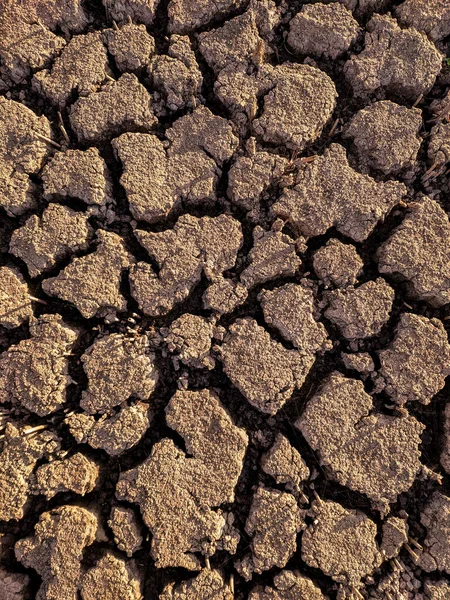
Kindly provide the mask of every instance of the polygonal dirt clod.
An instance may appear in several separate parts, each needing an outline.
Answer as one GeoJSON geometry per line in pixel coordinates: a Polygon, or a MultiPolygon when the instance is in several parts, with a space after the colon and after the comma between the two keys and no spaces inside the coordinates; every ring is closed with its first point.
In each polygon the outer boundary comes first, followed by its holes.
{"type": "Polygon", "coordinates": [[[232,382],[247,399],[249,403],[264,413],[275,414],[291,396],[294,390],[302,385],[314,361],[314,357],[312,353],[305,354],[297,350],[289,350],[271,338],[270,334],[253,319],[247,318],[235,321],[229,328],[229,332],[225,338],[220,350],[221,357],[225,372],[232,382]]]}
{"type": "Polygon", "coordinates": [[[353,87],[353,91],[356,96],[365,96],[376,91],[380,88],[387,92],[409,99],[415,100],[422,94],[426,94],[432,87],[441,69],[442,56],[431,41],[427,39],[426,35],[412,28],[401,29],[394,18],[387,15],[375,14],[367,25],[367,32],[365,38],[365,49],[359,54],[353,56],[344,66],[345,75],[353,87]]]}
{"type": "Polygon", "coordinates": [[[119,29],[108,29],[103,32],[109,53],[113,56],[117,67],[120,71],[137,71],[148,65],[155,51],[155,43],[153,37],[148,34],[145,25],[138,25],[131,23],[126,23],[119,29]]]}
{"type": "Polygon", "coordinates": [[[116,413],[110,417],[106,414],[96,421],[94,416],[78,413],[68,415],[65,420],[71,434],[78,443],[88,443],[92,448],[105,450],[110,456],[117,456],[135,446],[143,437],[150,425],[152,414],[147,403],[137,403],[129,406],[125,405],[116,413]]]}
{"type": "Polygon", "coordinates": [[[425,596],[427,600],[445,600],[450,597],[450,585],[447,580],[442,580],[438,581],[426,581],[424,584],[424,588],[425,596]]]}
{"type": "Polygon", "coordinates": [[[443,165],[450,161],[450,123],[439,123],[432,128],[428,148],[428,157],[433,164],[438,165],[443,165]]]}
{"type": "Polygon", "coordinates": [[[92,93],[88,96],[79,98],[71,107],[69,117],[72,128],[81,143],[97,143],[128,130],[137,130],[150,131],[156,122],[156,118],[151,109],[152,100],[145,87],[140,83],[135,75],[126,73],[116,81],[103,86],[100,91],[92,93]]]}
{"type": "Polygon", "coordinates": [[[421,568],[428,572],[438,570],[450,573],[450,498],[438,492],[434,492],[421,515],[421,522],[427,530],[427,534],[423,544],[424,550],[420,558],[420,564],[421,568]]]}
{"type": "Polygon", "coordinates": [[[329,228],[335,226],[339,232],[358,242],[364,241],[373,230],[378,222],[383,219],[394,206],[399,203],[406,192],[405,186],[398,182],[377,182],[367,175],[363,175],[352,169],[348,162],[345,148],[338,144],[332,144],[322,155],[300,169],[295,187],[285,191],[281,197],[273,206],[274,213],[282,218],[286,219],[302,234],[309,237],[325,234],[329,228]]]}
{"type": "Polygon", "coordinates": [[[430,403],[434,395],[444,387],[446,376],[450,374],[450,347],[447,335],[441,321],[424,317],[409,313],[403,313],[400,319],[394,340],[388,348],[378,352],[381,365],[378,377],[376,381],[378,390],[383,389],[400,405],[413,400],[426,404],[430,403]]]}
{"type": "Polygon", "coordinates": [[[403,545],[408,542],[408,525],[406,520],[398,517],[390,517],[383,523],[382,530],[382,540],[380,548],[384,556],[388,560],[398,555],[403,545]]]}
{"type": "Polygon", "coordinates": [[[345,367],[350,370],[354,370],[360,373],[363,379],[375,371],[375,365],[373,360],[370,354],[366,352],[360,352],[352,354],[341,353],[341,357],[345,367]]]}
{"type": "Polygon", "coordinates": [[[245,527],[247,534],[253,538],[250,544],[251,553],[236,564],[236,568],[246,580],[251,579],[254,572],[261,573],[274,567],[284,567],[296,549],[296,538],[299,531],[305,528],[303,517],[304,513],[299,508],[293,495],[273,489],[267,489],[260,486],[255,493],[245,527]]]}
{"type": "Polygon", "coordinates": [[[336,502],[320,500],[313,503],[314,522],[304,531],[302,539],[302,558],[309,566],[321,569],[326,574],[338,582],[357,587],[361,584],[361,579],[372,572],[380,565],[382,558],[376,541],[377,529],[376,524],[362,512],[355,510],[348,510],[336,502]]]}
{"type": "Polygon", "coordinates": [[[316,3],[318,4],[303,5],[301,10],[290,22],[290,27],[287,42],[293,50],[301,54],[316,56],[323,56],[335,59],[349,49],[356,39],[360,30],[358,23],[353,17],[350,11],[339,3],[329,4],[316,3]]]}
{"type": "Polygon", "coordinates": [[[35,435],[27,434],[27,429],[18,427],[11,421],[6,425],[3,449],[0,455],[0,521],[18,520],[23,518],[30,491],[32,473],[37,463],[44,455],[48,455],[59,448],[59,438],[53,433],[46,431],[40,431],[35,435]]]}
{"type": "Polygon", "coordinates": [[[284,570],[274,577],[274,587],[265,586],[263,589],[260,585],[253,589],[248,600],[327,600],[327,598],[315,584],[308,578],[302,575],[288,570],[284,570]]]}
{"type": "Polygon", "coordinates": [[[208,24],[211,20],[223,17],[245,4],[244,0],[202,0],[193,3],[191,0],[170,0],[168,8],[169,24],[169,30],[171,33],[184,34],[188,33],[204,25],[208,24]]]}
{"type": "Polygon", "coordinates": [[[30,578],[22,573],[12,573],[0,567],[0,585],[2,592],[2,598],[5,600],[30,600],[29,587],[30,578]]]}
{"type": "Polygon", "coordinates": [[[450,250],[448,242],[450,235],[450,223],[446,213],[437,202],[425,197],[421,202],[410,205],[406,216],[401,224],[379,248],[377,254],[379,271],[401,281],[406,281],[408,294],[414,299],[428,301],[433,307],[439,307],[450,302],[450,250]]]}
{"type": "Polygon", "coordinates": [[[414,166],[421,141],[418,135],[422,125],[422,113],[420,109],[414,108],[408,108],[389,101],[378,101],[361,110],[353,117],[344,133],[344,137],[352,139],[361,165],[366,172],[370,168],[374,168],[386,175],[394,175],[414,166]]]}
{"type": "Polygon", "coordinates": [[[49,295],[58,297],[74,304],[85,318],[103,315],[117,311],[122,311],[126,309],[126,301],[120,292],[122,274],[125,269],[134,263],[134,259],[125,248],[122,238],[116,234],[102,230],[97,230],[97,237],[99,244],[95,252],[86,256],[75,259],[55,277],[45,280],[42,284],[43,290],[49,295]]]}
{"type": "Polygon", "coordinates": [[[111,18],[120,23],[125,21],[132,22],[142,23],[147,26],[151,25],[155,16],[156,10],[160,0],[102,0],[106,10],[111,18]]]}
{"type": "Polygon", "coordinates": [[[264,108],[261,116],[253,122],[253,130],[265,143],[280,144],[299,151],[303,149],[319,137],[323,128],[333,114],[337,93],[333,82],[325,73],[318,69],[307,65],[294,63],[286,63],[276,68],[275,85],[264,97],[264,108]]]}
{"type": "Polygon", "coordinates": [[[63,152],[57,152],[45,166],[42,173],[44,189],[44,198],[48,200],[74,198],[81,200],[89,206],[94,205],[102,206],[112,199],[112,182],[106,165],[96,148],[89,148],[85,151],[77,150],[67,150],[63,152]]]}
{"type": "Polygon", "coordinates": [[[196,315],[185,313],[171,323],[168,335],[165,341],[170,351],[176,352],[178,357],[186,365],[196,368],[206,368],[210,369],[214,368],[214,359],[210,356],[211,348],[211,343],[214,332],[214,322],[203,317],[196,315]]]}
{"type": "Polygon", "coordinates": [[[76,506],[62,506],[48,512],[43,513],[35,527],[35,532],[33,536],[19,540],[15,546],[16,557],[25,567],[35,569],[42,578],[42,583],[35,600],[77,600],[78,596],[77,592],[81,574],[81,561],[84,549],[95,541],[98,525],[97,516],[89,510],[76,506]]]}
{"type": "Polygon", "coordinates": [[[82,600],[142,600],[142,586],[143,582],[139,574],[134,561],[129,561],[117,557],[108,551],[95,565],[82,575],[80,582],[80,590],[82,600]]]}
{"type": "Polygon", "coordinates": [[[50,123],[45,116],[38,117],[33,111],[18,102],[9,100],[2,96],[0,100],[0,206],[6,211],[9,216],[15,217],[36,206],[36,201],[34,197],[34,186],[29,177],[30,174],[37,174],[41,168],[48,153],[48,145],[38,136],[51,137],[50,123]]]}
{"type": "Polygon", "coordinates": [[[96,91],[109,73],[108,60],[106,49],[103,44],[101,33],[93,32],[85,35],[74,36],[53,63],[51,70],[42,70],[35,74],[33,82],[36,89],[57,106],[64,106],[74,93],[84,97],[92,92],[96,91]]]}
{"type": "Polygon", "coordinates": [[[306,354],[322,352],[331,348],[331,343],[328,339],[327,331],[323,325],[316,320],[317,316],[313,291],[306,284],[287,284],[273,290],[264,290],[258,295],[258,299],[261,304],[266,322],[278,330],[285,339],[289,341],[298,349],[306,354]]]}
{"type": "Polygon", "coordinates": [[[364,263],[353,245],[349,244],[345,244],[335,238],[331,238],[326,244],[315,252],[313,258],[313,266],[317,275],[325,287],[344,287],[355,284],[359,275],[361,274],[364,263]]]}
{"type": "Polygon", "coordinates": [[[133,509],[122,506],[113,506],[108,524],[112,531],[114,536],[114,541],[118,548],[124,552],[130,557],[141,547],[143,540],[141,529],[133,509]]]}
{"type": "Polygon", "coordinates": [[[145,248],[154,258],[161,269],[157,275],[148,263],[138,263],[132,270],[130,276],[131,292],[143,312],[151,316],[159,316],[167,313],[178,303],[187,298],[192,289],[200,280],[203,272],[207,273],[209,278],[214,279],[221,276],[224,271],[234,267],[238,251],[243,241],[241,226],[239,222],[228,215],[221,215],[217,217],[205,217],[197,218],[190,215],[182,215],[173,228],[159,233],[153,233],[142,231],[137,232],[138,239],[145,248]]]}
{"type": "Polygon", "coordinates": [[[157,373],[154,363],[154,355],[148,351],[148,340],[146,335],[128,338],[118,333],[113,333],[95,341],[93,345],[88,348],[81,358],[88,381],[87,389],[83,391],[80,406],[90,414],[111,412],[112,408],[120,404],[124,404],[131,396],[146,401],[155,388],[157,377],[157,373]]]}
{"type": "Polygon", "coordinates": [[[373,407],[372,397],[366,393],[362,381],[347,378],[339,373],[335,372],[328,377],[320,391],[309,401],[304,412],[295,425],[302,433],[309,444],[318,454],[321,463],[331,471],[333,477],[341,484],[366,495],[384,511],[388,508],[388,504],[396,501],[397,495],[409,490],[421,468],[419,445],[424,426],[412,416],[406,416],[401,418],[379,414],[371,414],[373,407]]]}
{"type": "Polygon", "coordinates": [[[324,299],[328,302],[328,306],[323,315],[330,320],[339,330],[344,337],[349,340],[361,339],[373,336],[379,333],[384,325],[388,322],[396,292],[381,278],[374,281],[369,281],[356,288],[352,286],[342,289],[325,292],[324,299]]]}
{"type": "Polygon", "coordinates": [[[0,290],[0,325],[8,329],[11,329],[19,326],[30,318],[33,314],[29,293],[28,286],[19,271],[14,268],[4,266],[0,268],[0,281],[2,282],[0,290]]]}
{"type": "Polygon", "coordinates": [[[35,319],[30,319],[30,330],[31,338],[22,341],[12,346],[0,356],[0,403],[11,402],[41,416],[47,415],[59,409],[65,402],[66,386],[72,381],[68,373],[68,356],[77,336],[77,332],[65,324],[60,316],[47,314],[35,319]]]}
{"type": "Polygon", "coordinates": [[[289,443],[288,439],[281,434],[277,434],[274,444],[263,456],[261,460],[261,467],[264,472],[273,477],[277,484],[284,484],[296,497],[301,491],[301,483],[309,477],[310,472],[306,464],[297,450],[289,443]]]}
{"type": "Polygon", "coordinates": [[[243,285],[248,289],[258,284],[263,283],[275,278],[291,276],[295,274],[302,264],[301,260],[296,253],[297,248],[296,243],[291,237],[278,231],[272,231],[266,232],[260,226],[256,226],[253,231],[253,246],[247,256],[248,266],[241,274],[240,279],[243,285]]]}
{"type": "Polygon", "coordinates": [[[211,283],[203,295],[203,308],[209,309],[218,314],[226,314],[232,311],[246,300],[247,296],[247,289],[241,284],[229,279],[219,277],[211,283]]]}
{"type": "Polygon", "coordinates": [[[420,0],[406,0],[396,8],[395,14],[399,22],[403,25],[417,29],[426,33],[428,37],[434,41],[438,41],[444,38],[450,34],[450,7],[445,0],[428,0],[425,3],[420,0]]]}
{"type": "Polygon", "coordinates": [[[10,243],[10,252],[17,257],[22,259],[26,264],[31,277],[37,277],[43,272],[52,268],[60,261],[66,258],[75,252],[87,249],[91,231],[87,218],[83,213],[79,213],[58,204],[50,204],[40,218],[36,215],[32,215],[23,226],[14,231],[10,243]]]}
{"type": "Polygon", "coordinates": [[[94,489],[99,477],[99,469],[96,463],[80,452],[78,452],[66,459],[60,460],[55,460],[39,467],[36,473],[36,481],[33,492],[39,494],[43,494],[48,500],[54,497],[57,493],[64,492],[72,492],[83,496],[94,489]]]}
{"type": "Polygon", "coordinates": [[[223,575],[218,570],[203,569],[196,577],[183,582],[177,586],[173,583],[169,584],[164,588],[163,593],[159,596],[159,600],[193,600],[210,598],[216,600],[234,600],[234,595],[229,586],[225,583],[223,575]]]}
{"type": "Polygon", "coordinates": [[[184,437],[187,450],[192,457],[187,457],[170,439],[166,438],[155,444],[149,457],[138,467],[122,474],[117,485],[116,494],[118,498],[139,504],[144,521],[153,534],[151,553],[159,569],[169,566],[182,566],[189,569],[198,569],[199,561],[194,552],[212,555],[223,537],[226,524],[224,517],[212,508],[234,500],[234,489],[241,471],[247,444],[247,435],[235,426],[215,395],[207,390],[196,392],[176,392],[166,410],[168,424],[184,437]]]}

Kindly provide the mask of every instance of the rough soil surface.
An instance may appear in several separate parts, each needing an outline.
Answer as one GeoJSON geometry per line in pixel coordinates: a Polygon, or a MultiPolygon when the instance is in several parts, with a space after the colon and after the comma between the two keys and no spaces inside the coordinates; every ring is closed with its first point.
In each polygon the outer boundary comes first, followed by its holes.
{"type": "Polygon", "coordinates": [[[450,9],[446,0],[0,0],[0,600],[448,600],[450,596],[450,266],[450,9]]]}

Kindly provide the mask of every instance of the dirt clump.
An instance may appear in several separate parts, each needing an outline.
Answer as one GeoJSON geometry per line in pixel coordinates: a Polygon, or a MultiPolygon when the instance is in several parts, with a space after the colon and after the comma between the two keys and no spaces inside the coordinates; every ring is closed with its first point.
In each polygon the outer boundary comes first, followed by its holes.
{"type": "Polygon", "coordinates": [[[375,373],[375,365],[373,360],[370,354],[365,352],[354,353],[356,354],[341,353],[341,357],[345,367],[350,370],[354,370],[360,373],[363,379],[369,375],[375,373]]]}
{"type": "Polygon", "coordinates": [[[143,539],[142,530],[137,520],[134,510],[123,506],[114,506],[111,511],[110,519],[108,520],[108,524],[112,531],[114,536],[114,541],[118,549],[125,552],[129,558],[138,550],[142,547],[143,539]]]}
{"type": "Polygon", "coordinates": [[[231,12],[239,8],[245,4],[244,0],[202,0],[193,4],[190,0],[170,0],[168,7],[168,11],[169,23],[168,27],[170,33],[187,34],[202,26],[206,25],[214,19],[222,18],[231,12]]]}
{"type": "Polygon", "coordinates": [[[396,7],[395,14],[399,22],[403,25],[415,28],[426,33],[428,37],[434,41],[438,41],[446,37],[450,34],[450,8],[445,0],[428,0],[425,4],[419,0],[407,0],[396,7]]]}
{"type": "Polygon", "coordinates": [[[450,473],[450,405],[446,405],[444,412],[444,442],[440,457],[440,463],[447,473],[450,473]]]}
{"type": "Polygon", "coordinates": [[[30,338],[11,346],[0,355],[0,403],[9,402],[34,413],[40,416],[48,415],[62,407],[66,400],[66,388],[72,381],[68,369],[68,357],[77,338],[77,331],[65,324],[61,316],[48,314],[35,319],[30,318],[30,338]]]}
{"type": "Polygon", "coordinates": [[[33,436],[33,428],[26,428],[11,420],[5,427],[5,438],[0,456],[0,519],[4,521],[19,520],[23,518],[32,490],[33,472],[38,462],[44,457],[49,456],[55,451],[59,449],[59,438],[54,434],[48,431],[38,429],[33,436]]]}
{"type": "Polygon", "coordinates": [[[215,365],[214,359],[211,355],[211,346],[215,328],[215,319],[210,320],[200,316],[186,313],[172,322],[167,336],[165,342],[170,352],[175,353],[175,357],[176,361],[180,360],[185,365],[195,368],[203,368],[212,369],[215,365]]]}
{"type": "Polygon", "coordinates": [[[225,583],[223,575],[220,571],[208,569],[202,569],[196,577],[185,581],[178,585],[171,583],[167,585],[159,596],[159,600],[196,600],[200,598],[210,598],[216,600],[234,600],[234,595],[229,586],[225,583]]]}
{"type": "Polygon", "coordinates": [[[433,165],[444,165],[450,161],[450,123],[439,123],[432,128],[428,148],[428,157],[433,165]]]}
{"type": "Polygon", "coordinates": [[[33,493],[42,494],[48,499],[53,498],[57,493],[64,492],[72,492],[83,496],[93,490],[98,482],[99,478],[99,467],[93,460],[78,451],[70,457],[62,460],[55,460],[39,467],[36,472],[36,479],[33,493]]]}
{"type": "Polygon", "coordinates": [[[420,565],[423,570],[427,572],[438,570],[450,573],[450,546],[449,541],[450,519],[450,498],[439,492],[434,492],[422,513],[420,519],[422,524],[426,529],[426,535],[423,545],[423,552],[420,557],[420,565]]]}
{"type": "Polygon", "coordinates": [[[421,141],[419,134],[422,124],[422,113],[420,109],[405,107],[390,101],[378,101],[359,111],[351,120],[343,136],[352,140],[358,157],[360,166],[367,172],[370,168],[374,168],[386,175],[398,175],[414,168],[421,141]]]}
{"type": "Polygon", "coordinates": [[[327,378],[319,392],[310,399],[305,410],[295,425],[302,433],[310,446],[317,452],[321,464],[330,471],[331,476],[341,484],[351,489],[367,495],[381,512],[389,512],[389,503],[395,502],[399,494],[408,490],[421,470],[420,454],[419,447],[424,426],[412,416],[396,417],[373,412],[373,398],[365,392],[363,382],[345,377],[338,372],[334,372],[327,378]]]}
{"type": "Polygon", "coordinates": [[[106,552],[95,565],[82,575],[80,583],[80,591],[82,600],[116,600],[119,598],[122,600],[142,600],[142,585],[141,576],[138,571],[134,561],[127,561],[114,555],[112,552],[106,552]]]}
{"type": "Polygon", "coordinates": [[[369,281],[357,287],[350,286],[343,289],[327,291],[324,295],[324,299],[328,306],[323,315],[332,322],[347,340],[364,339],[378,334],[384,325],[388,322],[395,296],[394,290],[382,278],[378,278],[374,281],[369,281]]]}
{"type": "Polygon", "coordinates": [[[35,527],[33,536],[19,540],[15,546],[16,559],[26,567],[34,569],[42,578],[42,584],[36,596],[36,600],[77,600],[77,591],[81,576],[81,560],[84,549],[95,541],[98,525],[98,518],[93,512],[83,507],[64,505],[47,512],[42,513],[35,527]]]}
{"type": "Polygon", "coordinates": [[[406,194],[406,187],[397,181],[377,182],[367,175],[360,174],[352,168],[348,162],[345,148],[338,144],[331,144],[322,156],[318,156],[315,160],[301,167],[298,173],[296,185],[291,189],[286,189],[272,208],[275,215],[287,220],[302,234],[309,237],[325,234],[333,226],[341,233],[358,242],[365,240],[375,227],[406,194]]]}
{"type": "Polygon", "coordinates": [[[437,319],[430,319],[410,313],[403,313],[396,329],[395,338],[386,349],[378,351],[381,366],[376,377],[377,390],[383,390],[392,397],[395,402],[402,404],[411,401],[417,401],[425,405],[430,403],[434,395],[444,387],[446,377],[449,373],[450,347],[447,334],[441,322],[437,319]]]}
{"type": "Polygon", "coordinates": [[[356,40],[360,31],[359,25],[349,10],[339,3],[329,4],[318,3],[303,6],[300,12],[290,21],[287,42],[295,52],[310,56],[323,56],[334,59],[346,52],[356,40]]]}
{"type": "Polygon", "coordinates": [[[382,534],[381,551],[386,559],[390,559],[398,555],[403,545],[408,542],[408,536],[409,528],[406,520],[399,517],[390,517],[383,523],[382,530],[382,534]]]}
{"type": "Polygon", "coordinates": [[[0,598],[3,600],[29,600],[31,597],[29,593],[29,582],[30,580],[28,576],[21,573],[12,573],[0,567],[0,578],[1,594],[0,598]]]}
{"type": "Polygon", "coordinates": [[[126,309],[126,301],[120,291],[120,286],[123,272],[134,263],[134,259],[126,249],[122,238],[116,234],[102,230],[97,230],[98,246],[94,252],[80,258],[76,258],[56,276],[45,280],[42,284],[42,288],[47,294],[72,303],[77,307],[83,317],[88,318],[96,316],[102,316],[126,309]]]}
{"type": "Polygon", "coordinates": [[[314,252],[313,259],[313,264],[314,270],[325,287],[336,287],[340,288],[354,285],[362,271],[364,264],[362,260],[354,246],[350,244],[345,244],[335,238],[331,238],[325,245],[314,252]]]}
{"type": "Polygon", "coordinates": [[[102,0],[109,17],[120,23],[127,21],[141,23],[147,26],[151,25],[155,16],[156,11],[160,0],[102,0]]]}
{"type": "Polygon", "coordinates": [[[218,315],[230,313],[247,299],[247,289],[241,284],[230,279],[218,278],[210,284],[204,293],[203,298],[203,305],[205,309],[211,310],[218,315]]]}
{"type": "Polygon", "coordinates": [[[137,25],[132,23],[127,23],[118,28],[109,29],[104,31],[104,38],[109,52],[113,58],[118,69],[122,72],[132,72],[139,71],[148,65],[155,52],[155,42],[153,37],[148,34],[144,24],[137,25]]]}
{"type": "Polygon", "coordinates": [[[362,17],[372,14],[374,12],[382,12],[386,9],[389,4],[389,0],[337,0],[344,5],[350,10],[354,11],[357,16],[362,17]]]}
{"type": "Polygon", "coordinates": [[[284,567],[296,549],[296,540],[298,532],[305,528],[303,517],[304,513],[298,508],[297,503],[293,495],[273,489],[268,489],[261,486],[255,492],[245,527],[245,531],[251,538],[250,547],[251,553],[236,563],[236,569],[247,581],[252,578],[253,573],[261,573],[274,567],[284,567]]]}
{"type": "Polygon", "coordinates": [[[293,572],[289,570],[283,570],[274,577],[274,587],[266,586],[265,587],[259,586],[255,587],[250,593],[249,600],[297,600],[300,598],[303,600],[327,600],[327,598],[315,584],[308,578],[297,572],[293,572]]]}
{"type": "Polygon", "coordinates": [[[428,600],[445,600],[449,597],[450,593],[450,584],[445,580],[438,581],[426,581],[424,584],[424,591],[428,600]]]}
{"type": "Polygon", "coordinates": [[[261,462],[261,467],[264,472],[272,477],[278,485],[283,485],[296,497],[302,494],[302,483],[308,479],[310,471],[300,454],[290,443],[284,435],[278,433],[272,446],[262,457],[261,462]]]}
{"type": "Polygon", "coordinates": [[[2,284],[0,291],[0,325],[8,329],[12,329],[18,327],[29,319],[33,315],[33,311],[28,286],[20,272],[16,268],[4,266],[0,267],[0,280],[2,284]]]}
{"type": "Polygon", "coordinates": [[[50,204],[44,211],[40,218],[36,215],[30,216],[23,226],[14,231],[10,243],[10,252],[15,256],[23,260],[26,264],[31,277],[36,277],[53,268],[58,262],[67,258],[78,251],[87,249],[92,232],[85,215],[77,212],[58,204],[50,204]]]}
{"type": "Polygon", "coordinates": [[[136,130],[150,131],[157,120],[152,110],[152,100],[150,95],[134,74],[125,73],[116,81],[110,82],[103,86],[98,92],[94,92],[85,97],[81,97],[71,106],[69,114],[70,124],[80,143],[88,144],[105,141],[112,137],[131,129],[136,130]]]}
{"type": "Polygon", "coordinates": [[[220,349],[220,355],[225,372],[231,381],[245,397],[251,405],[261,411],[272,415],[278,412],[292,394],[294,390],[302,385],[314,361],[314,354],[302,352],[298,350],[289,350],[271,337],[269,333],[252,318],[237,319],[229,328],[220,349]]]}

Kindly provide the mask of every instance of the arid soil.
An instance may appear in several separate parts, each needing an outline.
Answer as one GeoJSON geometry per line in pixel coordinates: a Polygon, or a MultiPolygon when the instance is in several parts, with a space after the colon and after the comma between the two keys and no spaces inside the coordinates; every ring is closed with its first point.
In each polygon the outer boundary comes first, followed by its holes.
{"type": "Polygon", "coordinates": [[[0,600],[450,600],[450,57],[450,2],[443,0],[0,0],[0,600]]]}

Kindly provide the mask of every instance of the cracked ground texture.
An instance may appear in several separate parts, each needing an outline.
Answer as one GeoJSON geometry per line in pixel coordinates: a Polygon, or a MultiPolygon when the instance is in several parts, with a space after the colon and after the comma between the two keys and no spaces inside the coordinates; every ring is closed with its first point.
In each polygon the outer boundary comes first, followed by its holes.
{"type": "Polygon", "coordinates": [[[0,0],[0,600],[450,600],[450,398],[450,4],[445,0],[0,0]]]}

